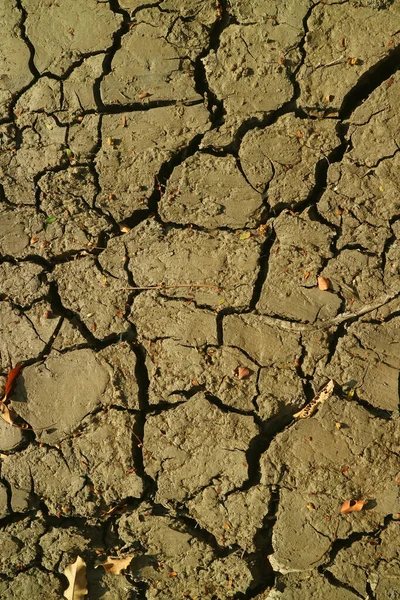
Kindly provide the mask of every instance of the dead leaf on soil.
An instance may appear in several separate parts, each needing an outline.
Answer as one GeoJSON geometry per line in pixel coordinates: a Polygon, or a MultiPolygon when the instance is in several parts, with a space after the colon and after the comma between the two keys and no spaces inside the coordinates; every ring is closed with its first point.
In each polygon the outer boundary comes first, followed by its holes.
{"type": "Polygon", "coordinates": [[[251,373],[250,369],[249,369],[246,367],[239,366],[237,369],[236,374],[237,372],[237,378],[240,380],[242,380],[249,377],[251,373]]]}
{"type": "Polygon", "coordinates": [[[348,501],[344,502],[340,510],[341,515],[342,514],[347,514],[354,511],[361,511],[366,503],[366,500],[357,500],[359,501],[351,500],[346,500],[348,501]]]}
{"type": "Polygon", "coordinates": [[[13,385],[14,382],[20,371],[23,366],[23,362],[19,362],[14,368],[12,368],[8,374],[6,382],[5,391],[5,395],[2,402],[6,402],[7,398],[11,392],[13,385]]]}
{"type": "Polygon", "coordinates": [[[324,291],[328,290],[330,286],[330,282],[327,278],[320,276],[319,275],[317,279],[318,283],[318,288],[323,291],[324,291]]]}
{"type": "Polygon", "coordinates": [[[126,569],[130,564],[134,556],[128,556],[124,558],[113,557],[109,556],[105,562],[96,566],[103,566],[106,572],[116,575],[120,574],[122,570],[126,569]]]}
{"type": "Polygon", "coordinates": [[[0,401],[0,415],[2,419],[6,422],[11,425],[14,425],[15,420],[17,417],[17,415],[14,410],[8,407],[7,406],[3,401],[0,401]]]}
{"type": "Polygon", "coordinates": [[[81,600],[88,592],[87,588],[86,569],[86,564],[80,556],[77,556],[76,561],[66,567],[64,573],[68,580],[69,586],[64,593],[64,597],[68,600],[81,600]]]}
{"type": "Polygon", "coordinates": [[[335,382],[331,379],[314,397],[302,410],[298,412],[293,415],[294,418],[306,418],[312,415],[317,409],[319,404],[324,403],[327,399],[331,397],[334,391],[335,386],[335,382]]]}

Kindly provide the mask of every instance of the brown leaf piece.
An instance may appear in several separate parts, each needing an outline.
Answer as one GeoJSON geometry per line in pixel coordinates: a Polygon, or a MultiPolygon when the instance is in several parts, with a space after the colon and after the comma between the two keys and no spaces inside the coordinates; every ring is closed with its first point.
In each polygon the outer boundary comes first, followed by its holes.
{"type": "Polygon", "coordinates": [[[7,377],[5,389],[5,395],[3,399],[3,402],[5,402],[10,393],[12,389],[13,384],[20,371],[23,366],[23,362],[19,362],[14,368],[10,370],[7,377]]]}
{"type": "Polygon", "coordinates": [[[121,558],[108,556],[106,561],[98,566],[103,566],[105,570],[109,573],[116,575],[120,574],[122,570],[126,569],[132,561],[133,556],[128,556],[124,558],[121,558]]]}
{"type": "Polygon", "coordinates": [[[335,382],[331,379],[314,397],[302,410],[298,412],[293,415],[294,418],[307,418],[316,412],[318,406],[326,401],[333,394],[335,386],[335,382]]]}
{"type": "Polygon", "coordinates": [[[341,515],[342,514],[347,514],[354,511],[361,511],[366,503],[366,500],[357,500],[359,501],[352,500],[348,500],[343,503],[343,504],[340,510],[341,515]]]}
{"type": "Polygon", "coordinates": [[[239,380],[242,380],[250,376],[251,370],[245,367],[239,366],[237,369],[237,376],[239,380]]]}
{"type": "Polygon", "coordinates": [[[321,276],[318,276],[317,280],[318,282],[318,288],[323,291],[325,291],[329,289],[330,285],[330,280],[321,276]]]}
{"type": "Polygon", "coordinates": [[[66,567],[64,573],[68,580],[69,586],[64,593],[64,597],[68,600],[82,600],[88,592],[87,588],[86,569],[86,564],[80,556],[77,556],[76,561],[66,567]]]}

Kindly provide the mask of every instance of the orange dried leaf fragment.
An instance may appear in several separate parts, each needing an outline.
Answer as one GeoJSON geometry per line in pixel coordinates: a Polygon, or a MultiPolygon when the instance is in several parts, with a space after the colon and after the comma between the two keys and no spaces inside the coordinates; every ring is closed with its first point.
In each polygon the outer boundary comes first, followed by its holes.
{"type": "Polygon", "coordinates": [[[330,282],[329,279],[325,278],[326,277],[319,276],[317,282],[318,280],[318,288],[323,291],[324,291],[328,290],[330,286],[330,282]]]}
{"type": "Polygon", "coordinates": [[[341,515],[342,514],[347,514],[351,512],[357,511],[361,511],[366,503],[366,501],[364,500],[348,500],[343,503],[343,504],[340,510],[341,515]]]}
{"type": "Polygon", "coordinates": [[[11,391],[13,384],[21,369],[24,363],[20,362],[14,368],[10,370],[7,377],[5,389],[5,395],[3,399],[3,403],[4,402],[8,399],[7,398],[11,391]]]}
{"type": "Polygon", "coordinates": [[[122,570],[126,569],[130,564],[134,556],[128,556],[124,558],[120,558],[116,557],[108,556],[106,561],[97,566],[103,566],[106,572],[111,574],[116,575],[120,574],[122,570]]]}
{"type": "Polygon", "coordinates": [[[250,376],[251,372],[249,368],[240,366],[237,369],[237,378],[240,380],[242,380],[250,376]]]}

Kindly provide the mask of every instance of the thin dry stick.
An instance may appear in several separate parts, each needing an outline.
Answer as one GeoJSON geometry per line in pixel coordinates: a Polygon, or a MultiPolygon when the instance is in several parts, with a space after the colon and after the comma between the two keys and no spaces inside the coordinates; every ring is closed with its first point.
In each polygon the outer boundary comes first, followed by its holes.
{"type": "Polygon", "coordinates": [[[152,286],[143,286],[125,287],[121,289],[125,290],[149,290],[179,288],[211,288],[217,291],[222,291],[221,287],[214,284],[207,284],[194,283],[190,284],[174,284],[168,285],[164,284],[160,284],[152,286]]]}

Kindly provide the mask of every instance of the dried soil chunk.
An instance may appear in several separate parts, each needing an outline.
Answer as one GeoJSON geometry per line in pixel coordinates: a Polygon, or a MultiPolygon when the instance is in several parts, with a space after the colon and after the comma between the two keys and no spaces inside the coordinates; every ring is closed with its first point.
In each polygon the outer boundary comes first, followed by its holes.
{"type": "Polygon", "coordinates": [[[173,519],[167,516],[157,516],[152,514],[152,506],[144,504],[133,514],[123,515],[119,522],[119,534],[126,544],[137,550],[129,568],[136,580],[150,583],[147,595],[148,600],[167,600],[184,597],[225,600],[239,593],[245,593],[251,584],[253,577],[245,561],[236,553],[224,558],[217,557],[210,546],[200,540],[198,535],[194,535],[177,519],[173,519]]]}
{"type": "Polygon", "coordinates": [[[341,304],[340,298],[333,293],[319,290],[316,286],[316,278],[323,264],[324,260],[332,256],[330,244],[334,234],[332,230],[319,222],[310,220],[306,212],[299,216],[284,212],[273,222],[277,237],[271,249],[268,272],[257,307],[260,312],[312,323],[320,319],[324,320],[337,314],[341,304]]]}
{"type": "Polygon", "coordinates": [[[171,402],[181,401],[181,397],[177,392],[186,391],[199,386],[218,398],[226,405],[240,410],[251,411],[255,409],[252,400],[257,394],[256,382],[258,367],[239,350],[234,348],[207,348],[192,347],[167,338],[153,343],[147,348],[147,355],[146,362],[150,379],[149,396],[150,403],[155,404],[166,401],[171,402]],[[249,376],[239,380],[237,371],[239,367],[249,368],[249,376]]]}
{"type": "Polygon", "coordinates": [[[88,161],[92,161],[94,156],[97,152],[98,148],[99,128],[99,120],[100,118],[98,114],[92,114],[88,113],[69,126],[69,136],[68,140],[69,144],[69,148],[73,155],[69,158],[71,165],[88,161]]]}
{"type": "Polygon", "coordinates": [[[28,47],[20,36],[19,25],[22,19],[22,13],[18,10],[16,0],[11,0],[0,4],[0,21],[2,24],[2,34],[0,46],[0,59],[2,67],[2,74],[0,88],[0,119],[8,118],[9,114],[9,109],[13,96],[19,91],[29,84],[33,77],[29,67],[30,52],[28,47]]]}
{"type": "MultiPolygon", "coordinates": [[[[140,497],[143,487],[141,479],[136,475],[133,463],[131,431],[136,422],[135,417],[115,410],[111,410],[106,413],[91,417],[83,424],[84,430],[80,437],[72,438],[61,443],[58,450],[51,448],[31,446],[22,452],[12,456],[4,463],[2,475],[11,485],[13,510],[17,510],[13,503],[14,493],[21,504],[21,496],[25,495],[26,508],[32,506],[35,496],[40,497],[46,504],[51,515],[55,515],[60,511],[66,515],[91,517],[97,512],[108,509],[112,503],[118,503],[127,497],[140,497]]],[[[22,510],[20,504],[17,509],[22,510]]]]}
{"type": "Polygon", "coordinates": [[[61,82],[46,76],[44,76],[37,81],[26,90],[18,99],[15,105],[14,113],[18,118],[23,113],[45,113],[50,114],[60,110],[61,94],[61,82]]]}
{"type": "Polygon", "coordinates": [[[395,3],[382,12],[356,3],[346,3],[316,4],[308,20],[308,30],[304,47],[305,59],[298,76],[301,92],[299,100],[301,107],[311,113],[322,113],[328,109],[332,111],[339,110],[346,96],[358,82],[360,78],[382,59],[391,53],[399,41],[400,15],[398,4],[395,3]]]}
{"type": "Polygon", "coordinates": [[[209,348],[204,355],[202,376],[199,378],[199,382],[204,382],[205,389],[214,396],[216,396],[224,404],[233,408],[244,411],[254,411],[254,407],[253,400],[257,394],[257,383],[258,365],[252,361],[240,350],[236,348],[223,347],[219,348],[209,348]],[[247,373],[240,379],[240,369],[247,369],[247,373]]]}
{"type": "Polygon", "coordinates": [[[146,364],[150,381],[149,388],[149,404],[156,404],[164,402],[181,402],[181,396],[178,392],[187,391],[203,383],[203,376],[204,366],[203,353],[201,349],[177,342],[172,339],[161,339],[146,345],[146,364]]]}
{"type": "Polygon", "coordinates": [[[72,325],[67,319],[61,317],[52,311],[52,306],[45,300],[39,302],[35,302],[30,309],[23,312],[31,323],[40,339],[45,343],[52,341],[52,349],[60,351],[79,344],[84,344],[86,341],[79,331],[76,326],[72,325]],[[56,333],[56,328],[60,327],[56,333]]]}
{"type": "Polygon", "coordinates": [[[335,354],[327,367],[320,367],[325,376],[329,377],[333,376],[336,380],[342,383],[352,382],[356,384],[356,390],[359,397],[378,408],[389,411],[397,411],[398,403],[398,382],[400,366],[400,358],[398,348],[399,340],[400,318],[396,317],[386,323],[377,324],[369,323],[355,323],[348,327],[348,334],[339,340],[335,354]]]}
{"type": "Polygon", "coordinates": [[[70,121],[75,117],[87,111],[94,111],[97,107],[93,90],[93,84],[96,79],[101,76],[103,68],[104,54],[93,56],[84,59],[81,65],[75,68],[69,76],[63,83],[63,92],[62,103],[58,116],[62,122],[70,121]]]}
{"type": "Polygon", "coordinates": [[[22,204],[36,205],[36,179],[38,175],[49,169],[53,169],[68,159],[65,154],[66,134],[67,130],[59,125],[53,116],[42,113],[22,113],[17,119],[17,124],[21,129],[21,138],[18,143],[18,149],[10,155],[6,154],[2,159],[0,172],[3,177],[4,191],[9,201],[17,205],[22,204]]]}
{"type": "Polygon", "coordinates": [[[250,553],[255,550],[254,537],[258,529],[262,527],[264,518],[267,513],[270,499],[270,491],[263,486],[257,485],[244,492],[236,492],[225,498],[219,495],[215,489],[210,487],[201,492],[193,501],[189,501],[188,505],[192,515],[201,526],[214,535],[219,545],[224,546],[237,545],[250,553]]]}
{"type": "Polygon", "coordinates": [[[232,156],[218,157],[205,154],[196,154],[186,160],[183,164],[176,168],[168,182],[164,196],[159,205],[161,219],[166,221],[187,224],[188,220],[194,224],[210,228],[223,226],[232,228],[247,227],[256,227],[259,221],[263,204],[261,194],[252,189],[238,169],[236,161],[232,156]]]}
{"type": "Polygon", "coordinates": [[[242,167],[247,178],[253,186],[261,191],[267,189],[266,199],[270,207],[290,207],[306,199],[315,186],[315,170],[320,161],[325,162],[329,154],[340,142],[335,132],[336,122],[332,120],[309,121],[297,118],[290,114],[282,117],[275,123],[263,129],[253,129],[244,136],[239,153],[242,167]]]}
{"type": "Polygon", "coordinates": [[[221,306],[246,307],[251,299],[257,274],[256,268],[259,256],[260,238],[256,236],[243,240],[237,235],[226,231],[203,232],[190,229],[170,229],[166,234],[156,221],[149,220],[137,227],[124,237],[129,257],[129,267],[137,286],[157,285],[161,281],[168,287],[162,292],[167,295],[185,297],[198,303],[216,308],[221,306]],[[172,287],[177,284],[191,284],[203,284],[209,287],[172,287]],[[221,286],[220,291],[212,286],[221,286]]]}
{"type": "Polygon", "coordinates": [[[258,382],[259,394],[256,400],[258,409],[257,412],[263,420],[288,418],[295,412],[297,412],[305,404],[305,398],[301,378],[296,374],[294,365],[288,366],[282,368],[276,367],[261,368],[258,382]]]}
{"type": "Polygon", "coordinates": [[[19,574],[14,579],[0,582],[0,595],[3,600],[30,600],[33,598],[46,598],[46,600],[59,600],[62,596],[63,592],[63,588],[58,577],[50,573],[43,572],[40,568],[31,568],[19,574]]]}
{"type": "MultiPolygon", "coordinates": [[[[121,381],[123,375],[117,367],[118,362],[125,358],[123,349],[110,347],[97,354],[87,349],[76,350],[60,355],[49,356],[44,363],[27,366],[17,381],[12,406],[33,428],[49,427],[50,433],[43,432],[39,434],[42,441],[53,443],[71,434],[79,425],[84,417],[103,404],[118,403],[119,395],[112,381],[121,381]],[[116,363],[113,373],[110,365],[102,360],[105,354],[109,356],[112,348],[114,354],[110,359],[116,363]]],[[[135,409],[137,405],[137,385],[133,376],[134,388],[131,395],[136,397],[132,404],[135,409]]]]}
{"type": "MultiPolygon", "coordinates": [[[[224,129],[233,133],[243,121],[252,117],[262,118],[266,114],[276,110],[291,99],[293,92],[293,85],[290,78],[300,62],[301,56],[298,46],[303,34],[302,16],[298,15],[297,23],[277,22],[269,19],[262,23],[250,23],[245,26],[236,24],[232,24],[222,32],[218,49],[212,51],[202,59],[211,90],[224,105],[226,113],[224,129]]],[[[304,17],[306,12],[304,5],[304,17]]]]}
{"type": "Polygon", "coordinates": [[[39,337],[30,319],[18,310],[14,310],[7,302],[0,302],[0,329],[1,333],[0,340],[0,363],[2,372],[9,371],[10,365],[14,366],[18,362],[26,360],[37,356],[43,351],[48,340],[44,341],[39,337]]]}
{"type": "MultiPolygon", "coordinates": [[[[7,488],[2,484],[0,484],[0,518],[3,518],[2,519],[7,516],[9,512],[8,505],[8,497],[7,488]]],[[[3,434],[3,428],[0,433],[1,437],[3,434]]],[[[9,427],[8,424],[7,427],[9,427]]]]}
{"type": "Polygon", "coordinates": [[[202,98],[195,89],[194,73],[190,59],[195,59],[197,55],[206,49],[209,43],[209,27],[198,21],[198,11],[193,11],[191,16],[182,20],[178,11],[161,10],[157,7],[147,8],[137,14],[134,27],[123,37],[121,47],[113,57],[111,73],[105,76],[101,85],[102,100],[106,104],[111,104],[116,101],[120,104],[136,103],[142,101],[164,101],[168,100],[187,101],[197,101],[202,98]]]}
{"type": "Polygon", "coordinates": [[[114,406],[117,405],[130,409],[139,410],[139,401],[138,397],[139,391],[136,375],[136,356],[128,344],[123,342],[119,344],[108,346],[96,354],[97,358],[103,365],[107,367],[112,387],[110,391],[111,398],[111,402],[114,406]]]}
{"type": "Polygon", "coordinates": [[[107,220],[92,209],[94,200],[95,190],[93,177],[87,168],[77,167],[56,173],[50,172],[40,179],[39,184],[42,191],[41,207],[50,219],[57,219],[49,225],[44,222],[43,229],[35,234],[39,239],[35,246],[40,246],[44,240],[47,245],[47,252],[54,255],[62,252],[66,252],[97,245],[98,237],[101,231],[107,230],[108,226],[107,220]]]}
{"type": "Polygon", "coordinates": [[[102,190],[97,200],[97,204],[102,210],[107,211],[118,221],[130,217],[134,211],[146,208],[148,200],[154,190],[155,178],[163,164],[171,160],[174,155],[182,150],[198,135],[205,132],[209,127],[209,118],[207,110],[201,105],[190,106],[177,105],[155,108],[150,111],[140,111],[132,113],[105,115],[102,121],[102,146],[96,157],[96,164],[99,175],[99,182],[102,190]],[[126,120],[126,126],[121,125],[123,116],[126,120]]]}
{"type": "Polygon", "coordinates": [[[298,333],[280,329],[279,327],[271,324],[271,320],[262,316],[249,314],[247,315],[227,315],[224,319],[224,345],[233,346],[240,348],[256,362],[262,366],[275,366],[282,369],[294,364],[296,358],[300,353],[299,335],[298,333]]]}
{"type": "Polygon", "coordinates": [[[389,160],[382,160],[374,171],[364,166],[357,166],[345,158],[340,166],[332,164],[328,171],[328,187],[318,204],[318,209],[322,216],[341,229],[337,242],[338,251],[349,245],[362,246],[366,251],[380,254],[384,250],[386,241],[392,236],[390,224],[394,216],[398,214],[400,207],[398,196],[400,156],[398,154],[389,160]]]}
{"type": "Polygon", "coordinates": [[[291,573],[287,575],[278,577],[276,585],[271,591],[256,597],[256,600],[297,600],[300,598],[320,598],[326,600],[355,600],[360,599],[358,595],[343,587],[331,583],[327,576],[319,573],[314,570],[313,572],[307,571],[307,573],[291,573]]]}
{"type": "Polygon", "coordinates": [[[202,394],[197,394],[189,400],[173,409],[147,419],[144,436],[144,455],[146,472],[157,480],[158,488],[155,501],[163,503],[184,501],[188,496],[193,497],[206,486],[217,486],[223,494],[240,486],[247,478],[246,452],[251,440],[258,432],[252,417],[223,412],[208,402],[202,394]]]}
{"type": "Polygon", "coordinates": [[[230,5],[230,11],[241,24],[250,24],[256,22],[266,22],[271,21],[277,25],[281,23],[287,23],[294,27],[300,28],[304,17],[311,4],[310,0],[286,0],[284,3],[279,0],[256,0],[250,3],[245,0],[231,0],[230,5]]]}
{"type": "MultiPolygon", "coordinates": [[[[19,579],[18,575],[22,568],[27,567],[38,560],[38,552],[37,545],[40,538],[45,533],[46,527],[43,519],[39,515],[39,518],[29,519],[27,518],[15,523],[11,523],[3,527],[0,533],[0,542],[2,549],[1,567],[3,575],[13,578],[19,579]]],[[[18,596],[9,596],[15,598],[18,596]]]]}
{"type": "MultiPolygon", "coordinates": [[[[348,155],[353,162],[370,167],[375,167],[382,158],[394,155],[399,149],[400,136],[399,132],[400,124],[400,117],[396,108],[398,104],[400,95],[400,80],[397,74],[390,79],[385,81],[377,88],[371,94],[352,114],[349,120],[349,127],[347,135],[351,142],[351,149],[348,155]]],[[[389,188],[393,190],[394,182],[389,179],[386,183],[389,188]]],[[[398,20],[400,25],[400,11],[397,6],[398,20]]],[[[392,162],[388,161],[390,166],[392,162]]]]}
{"type": "Polygon", "coordinates": [[[29,263],[9,264],[11,263],[2,263],[0,266],[0,299],[10,299],[14,304],[21,306],[27,306],[31,304],[47,294],[48,290],[48,286],[42,283],[40,276],[43,272],[42,268],[35,264],[29,263]]]}
{"type": "Polygon", "coordinates": [[[36,67],[41,73],[49,71],[53,74],[61,76],[76,62],[80,60],[84,55],[102,51],[111,46],[114,33],[118,28],[122,20],[121,16],[110,9],[107,4],[99,3],[94,0],[65,0],[61,3],[49,3],[42,0],[24,0],[23,5],[27,12],[26,27],[27,35],[35,49],[34,62],[36,67]]]}
{"type": "Polygon", "coordinates": [[[392,292],[397,293],[400,291],[399,266],[400,262],[400,220],[393,223],[391,229],[393,234],[389,241],[390,242],[386,256],[386,262],[384,274],[384,280],[386,285],[392,292]]]}
{"type": "Polygon", "coordinates": [[[193,303],[170,299],[149,291],[140,294],[135,300],[131,313],[131,317],[136,326],[139,336],[151,341],[160,338],[170,338],[184,345],[199,347],[209,344],[217,345],[216,316],[212,311],[197,308],[193,303]]]}
{"type": "Polygon", "coordinates": [[[334,258],[329,261],[321,273],[321,275],[329,280],[330,284],[330,289],[335,293],[339,292],[345,300],[344,312],[356,312],[365,306],[388,293],[389,289],[384,285],[381,259],[373,256],[369,253],[363,253],[358,250],[348,250],[344,249],[334,258]]]}
{"type": "Polygon", "coordinates": [[[95,336],[100,338],[125,328],[121,313],[124,313],[129,291],[121,289],[125,282],[121,282],[101,274],[91,257],[86,257],[75,261],[57,265],[52,274],[57,283],[63,306],[75,312],[95,336]]]}
{"type": "MultiPolygon", "coordinates": [[[[24,440],[24,437],[20,429],[12,427],[7,423],[3,420],[0,421],[0,452],[9,452],[17,450],[18,448],[24,440]]],[[[0,514],[2,511],[3,489],[4,488],[0,488],[0,514]]],[[[7,493],[5,496],[5,506],[7,506],[7,493]]]]}
{"type": "Polygon", "coordinates": [[[334,395],[324,403],[312,418],[300,420],[284,432],[277,435],[261,459],[261,483],[265,485],[278,484],[280,488],[280,501],[272,540],[274,552],[270,559],[274,569],[282,573],[308,569],[326,552],[329,540],[335,537],[346,539],[354,532],[375,531],[387,515],[396,511],[397,497],[397,486],[395,479],[398,469],[398,460],[391,450],[392,444],[398,433],[399,423],[373,417],[365,410],[353,402],[342,400],[334,395]],[[340,516],[340,508],[344,501],[350,499],[371,499],[375,500],[367,505],[363,511],[340,516]],[[339,428],[335,427],[338,422],[343,425],[339,428]]]}
{"type": "Polygon", "coordinates": [[[28,254],[43,252],[43,249],[35,250],[35,245],[31,243],[31,239],[35,236],[35,224],[39,230],[42,226],[42,222],[38,219],[34,208],[23,208],[13,209],[3,207],[0,213],[0,253],[4,256],[11,256],[21,258],[28,254]]]}
{"type": "Polygon", "coordinates": [[[334,562],[329,568],[330,572],[340,581],[347,585],[351,585],[361,595],[366,595],[368,590],[367,585],[369,583],[377,600],[383,600],[390,597],[393,590],[399,589],[400,579],[398,568],[399,560],[399,546],[397,536],[398,526],[397,522],[391,522],[383,531],[374,538],[355,541],[350,547],[339,550],[334,562]]]}
{"type": "Polygon", "coordinates": [[[90,528],[76,527],[69,525],[67,529],[59,528],[50,528],[45,534],[41,536],[39,543],[43,553],[42,562],[43,566],[49,570],[57,570],[62,573],[69,563],[71,563],[71,557],[78,555],[89,549],[93,548],[95,542],[99,543],[99,539],[93,541],[93,532],[90,528]]]}

